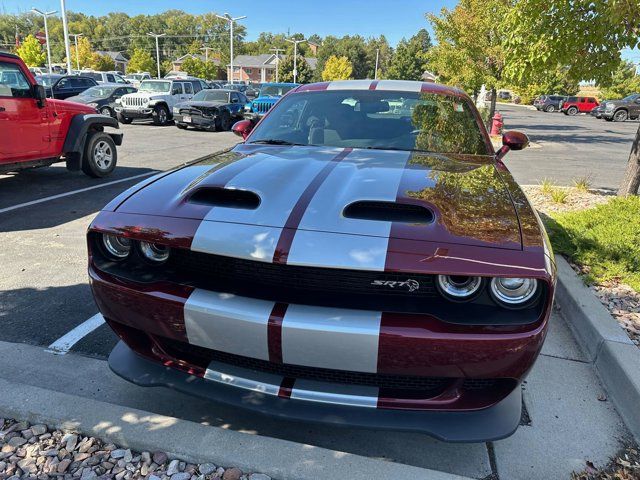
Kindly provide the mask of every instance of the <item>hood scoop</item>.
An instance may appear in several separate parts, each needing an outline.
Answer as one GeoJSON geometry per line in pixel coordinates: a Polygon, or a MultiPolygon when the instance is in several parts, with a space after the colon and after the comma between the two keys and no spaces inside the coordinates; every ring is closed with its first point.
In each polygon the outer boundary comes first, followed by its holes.
{"type": "Polygon", "coordinates": [[[261,198],[255,193],[251,191],[218,187],[202,187],[193,192],[186,200],[189,203],[214,207],[223,207],[250,210],[254,210],[258,208],[261,202],[261,198]]]}
{"type": "Polygon", "coordinates": [[[393,222],[417,224],[428,224],[434,221],[434,213],[429,209],[424,206],[381,201],[356,201],[344,208],[343,214],[346,218],[367,220],[393,222]]]}

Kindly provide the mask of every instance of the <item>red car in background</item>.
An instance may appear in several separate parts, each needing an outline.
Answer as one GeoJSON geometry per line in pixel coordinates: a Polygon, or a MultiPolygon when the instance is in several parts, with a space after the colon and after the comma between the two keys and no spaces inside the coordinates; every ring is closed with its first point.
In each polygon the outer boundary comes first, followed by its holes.
{"type": "Polygon", "coordinates": [[[595,108],[599,106],[599,103],[596,98],[592,97],[584,97],[572,96],[567,98],[562,104],[561,111],[567,115],[573,116],[579,113],[589,113],[595,108]]]}
{"type": "Polygon", "coordinates": [[[556,282],[555,260],[539,217],[501,160],[509,149],[522,149],[529,143],[524,133],[506,132],[501,149],[496,153],[474,104],[464,92],[444,85],[423,82],[354,80],[303,85],[289,92],[256,124],[244,119],[232,127],[245,141],[234,148],[157,175],[124,192],[100,211],[88,230],[90,284],[100,312],[122,340],[110,354],[109,365],[116,374],[140,386],[164,386],[258,412],[291,419],[427,433],[448,441],[482,441],[510,436],[521,421],[522,382],[538,357],[547,331],[556,282]]]}

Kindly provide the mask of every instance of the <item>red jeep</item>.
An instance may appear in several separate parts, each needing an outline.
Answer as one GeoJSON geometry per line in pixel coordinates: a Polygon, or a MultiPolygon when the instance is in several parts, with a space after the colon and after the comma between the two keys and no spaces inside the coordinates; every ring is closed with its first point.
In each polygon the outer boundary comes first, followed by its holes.
{"type": "Polygon", "coordinates": [[[579,113],[589,113],[600,104],[595,97],[582,97],[572,96],[567,98],[567,100],[562,103],[561,111],[567,115],[575,115],[579,113]]]}
{"type": "Polygon", "coordinates": [[[33,76],[20,58],[11,54],[0,52],[0,173],[50,165],[57,162],[66,161],[68,170],[80,170],[92,177],[103,177],[111,173],[116,167],[117,157],[116,145],[120,145],[122,141],[122,134],[104,133],[104,127],[118,128],[117,120],[96,113],[95,109],[76,103],[46,98],[44,87],[37,84],[33,76]]]}

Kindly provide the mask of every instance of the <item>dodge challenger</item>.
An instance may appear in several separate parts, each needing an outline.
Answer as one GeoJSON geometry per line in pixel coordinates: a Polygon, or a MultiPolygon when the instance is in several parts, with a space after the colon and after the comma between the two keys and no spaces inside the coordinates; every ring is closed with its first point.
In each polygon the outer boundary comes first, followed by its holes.
{"type": "Polygon", "coordinates": [[[166,386],[215,401],[287,419],[426,433],[446,441],[482,441],[506,437],[516,431],[521,415],[521,384],[538,356],[546,334],[556,281],[554,258],[540,220],[502,161],[507,151],[525,148],[529,141],[523,133],[506,131],[496,152],[473,102],[460,90],[434,83],[360,80],[301,85],[282,98],[257,125],[244,119],[232,128],[244,140],[234,148],[199,159],[150,178],[122,193],[97,214],[88,231],[90,282],[97,306],[120,340],[109,357],[110,368],[118,375],[140,386],[166,386]]]}

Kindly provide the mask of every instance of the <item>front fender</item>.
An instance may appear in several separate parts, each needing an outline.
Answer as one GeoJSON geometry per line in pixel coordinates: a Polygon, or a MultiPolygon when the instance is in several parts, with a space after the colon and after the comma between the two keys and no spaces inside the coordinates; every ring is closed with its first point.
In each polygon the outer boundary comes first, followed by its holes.
{"type": "MultiPolygon", "coordinates": [[[[63,147],[63,152],[67,160],[67,168],[70,170],[79,170],[81,167],[86,140],[89,132],[96,131],[103,131],[105,127],[120,128],[117,119],[98,114],[79,114],[72,118],[65,140],[63,147]]],[[[108,134],[113,138],[116,145],[122,144],[122,134],[115,134],[108,134]]]]}

